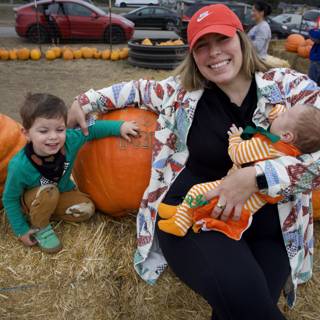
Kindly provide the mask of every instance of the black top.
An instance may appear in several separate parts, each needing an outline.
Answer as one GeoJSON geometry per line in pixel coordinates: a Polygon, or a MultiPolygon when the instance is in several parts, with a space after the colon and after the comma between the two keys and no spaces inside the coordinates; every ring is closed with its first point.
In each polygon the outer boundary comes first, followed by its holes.
{"type": "Polygon", "coordinates": [[[206,89],[198,103],[188,137],[187,142],[188,149],[190,154],[185,167],[170,188],[164,200],[165,203],[175,205],[181,203],[182,199],[194,184],[218,180],[225,176],[232,166],[232,162],[228,154],[228,137],[227,132],[233,123],[238,127],[244,127],[248,125],[253,125],[252,118],[257,105],[257,91],[255,82],[253,79],[249,91],[240,107],[230,101],[230,99],[223,91],[213,84],[210,88],[206,89]]]}

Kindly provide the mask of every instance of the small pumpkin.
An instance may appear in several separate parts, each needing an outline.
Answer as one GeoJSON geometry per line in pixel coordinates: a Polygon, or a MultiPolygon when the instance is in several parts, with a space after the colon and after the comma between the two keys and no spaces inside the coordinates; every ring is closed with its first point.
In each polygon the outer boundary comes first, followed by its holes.
{"type": "Polygon", "coordinates": [[[116,61],[120,59],[120,50],[116,49],[118,50],[113,50],[111,53],[110,59],[113,61],[116,61]]]}
{"type": "Polygon", "coordinates": [[[101,57],[101,52],[99,50],[95,50],[93,56],[93,58],[98,59],[102,58],[101,57]]]}
{"type": "Polygon", "coordinates": [[[314,42],[314,41],[309,38],[310,39],[305,40],[305,44],[308,45],[313,46],[314,42]]]}
{"type": "Polygon", "coordinates": [[[47,60],[54,60],[56,58],[55,53],[52,49],[50,49],[46,51],[45,56],[47,60]]]}
{"type": "Polygon", "coordinates": [[[92,141],[83,146],[77,157],[73,171],[73,175],[81,191],[89,194],[98,209],[103,212],[115,216],[121,216],[138,209],[144,192],[149,182],[151,169],[151,162],[153,139],[154,133],[156,126],[157,115],[153,112],[135,108],[125,108],[127,109],[116,110],[103,115],[99,115],[99,119],[112,120],[123,120],[128,121],[135,120],[138,124],[140,128],[140,137],[132,138],[131,144],[119,137],[109,137],[92,141]]]}
{"type": "Polygon", "coordinates": [[[153,44],[149,38],[145,38],[141,43],[143,45],[145,45],[150,46],[148,45],[152,46],[153,44]]]}
{"type": "Polygon", "coordinates": [[[9,51],[9,59],[12,60],[17,60],[18,56],[17,58],[17,50],[15,49],[13,49],[9,51]]]}
{"type": "Polygon", "coordinates": [[[288,36],[285,43],[285,49],[290,52],[297,52],[298,47],[305,44],[305,40],[303,36],[299,34],[292,34],[288,36]]]}
{"type": "Polygon", "coordinates": [[[305,58],[309,58],[310,53],[312,46],[310,45],[303,45],[298,47],[297,52],[298,56],[305,58]]]}
{"type": "Polygon", "coordinates": [[[74,59],[78,59],[82,58],[82,52],[79,48],[78,50],[73,51],[74,57],[74,59]]]}
{"type": "Polygon", "coordinates": [[[120,51],[119,56],[120,54],[120,59],[127,59],[128,57],[129,49],[127,48],[122,48],[120,51]]]}
{"type": "Polygon", "coordinates": [[[56,58],[60,58],[62,55],[62,50],[61,48],[57,46],[53,46],[51,49],[54,51],[55,55],[56,58]]]}
{"type": "Polygon", "coordinates": [[[92,49],[88,47],[83,47],[82,49],[81,47],[82,56],[83,58],[88,59],[93,57],[93,53],[94,53],[92,49]]]}
{"type": "Polygon", "coordinates": [[[102,55],[101,56],[103,60],[107,60],[110,59],[111,53],[112,52],[108,49],[102,51],[102,55]]]}
{"type": "Polygon", "coordinates": [[[9,58],[9,51],[5,49],[3,49],[1,53],[1,60],[8,60],[9,58]]]}
{"type": "Polygon", "coordinates": [[[36,60],[35,61],[40,59],[42,54],[41,55],[41,51],[37,48],[33,49],[30,52],[30,56],[32,60],[36,60]]]}
{"type": "Polygon", "coordinates": [[[25,145],[26,141],[25,137],[21,131],[21,125],[9,117],[2,114],[0,114],[0,124],[1,122],[0,130],[0,209],[2,206],[1,200],[4,187],[5,180],[7,175],[7,170],[8,164],[11,158],[25,145]]]}
{"type": "Polygon", "coordinates": [[[20,48],[22,49],[18,49],[17,52],[17,56],[19,60],[28,60],[30,57],[30,50],[26,48],[20,48]]]}
{"type": "Polygon", "coordinates": [[[73,60],[74,57],[73,52],[71,49],[66,49],[68,50],[64,50],[63,55],[63,59],[66,60],[73,60]]]}

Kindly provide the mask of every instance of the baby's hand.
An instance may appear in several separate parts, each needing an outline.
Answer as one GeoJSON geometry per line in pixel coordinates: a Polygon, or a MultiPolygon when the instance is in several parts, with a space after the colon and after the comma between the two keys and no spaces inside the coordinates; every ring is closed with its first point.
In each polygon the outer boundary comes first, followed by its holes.
{"type": "Polygon", "coordinates": [[[236,124],[232,124],[232,125],[229,130],[228,133],[229,136],[236,134],[237,134],[241,135],[243,131],[244,130],[240,127],[238,128],[234,125],[236,124]]]}
{"type": "Polygon", "coordinates": [[[139,135],[139,128],[136,122],[134,121],[127,121],[123,123],[120,129],[120,133],[123,138],[128,141],[131,142],[130,135],[135,137],[139,135]]]}
{"type": "Polygon", "coordinates": [[[38,231],[34,229],[30,229],[27,233],[22,236],[18,237],[20,238],[18,239],[22,241],[24,245],[28,246],[32,246],[38,243],[37,242],[37,241],[32,239],[30,236],[36,232],[38,231]]]}

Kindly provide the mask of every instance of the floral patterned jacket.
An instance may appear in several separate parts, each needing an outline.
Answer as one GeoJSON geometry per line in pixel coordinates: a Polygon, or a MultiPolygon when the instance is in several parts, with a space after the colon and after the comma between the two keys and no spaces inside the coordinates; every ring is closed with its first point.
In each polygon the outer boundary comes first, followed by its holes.
{"type": "MultiPolygon", "coordinates": [[[[184,167],[188,158],[187,137],[193,119],[197,104],[204,90],[199,90],[188,92],[183,89],[177,77],[170,77],[162,81],[140,80],[120,83],[97,91],[91,90],[79,96],[78,100],[84,111],[88,113],[92,111],[103,112],[133,104],[141,108],[147,108],[159,114],[153,149],[151,179],[143,197],[137,219],[137,248],[134,259],[135,269],[143,279],[149,283],[153,284],[165,268],[167,264],[158,245],[157,239],[154,235],[157,207],[164,197],[170,186],[184,167]]],[[[311,199],[311,190],[320,187],[320,152],[312,154],[306,154],[297,158],[286,156],[277,159],[264,161],[257,164],[265,173],[268,183],[268,195],[272,197],[280,195],[285,197],[278,205],[278,209],[284,240],[291,266],[291,276],[285,288],[285,292],[289,306],[294,304],[297,285],[310,279],[312,274],[313,250],[313,225],[311,199]]],[[[273,105],[281,103],[289,108],[298,103],[305,103],[314,105],[320,108],[320,89],[306,76],[290,69],[279,68],[272,69],[265,73],[256,73],[255,77],[257,85],[258,104],[253,117],[254,124],[267,128],[268,124],[267,115],[273,105]]]]}

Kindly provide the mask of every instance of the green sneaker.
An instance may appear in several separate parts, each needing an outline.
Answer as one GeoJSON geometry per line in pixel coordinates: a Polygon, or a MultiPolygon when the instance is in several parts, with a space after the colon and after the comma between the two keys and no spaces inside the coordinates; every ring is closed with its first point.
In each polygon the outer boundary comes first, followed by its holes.
{"type": "Polygon", "coordinates": [[[56,235],[50,224],[44,228],[38,229],[40,230],[33,234],[34,238],[37,240],[38,244],[42,251],[49,253],[55,253],[61,250],[62,249],[62,245],[59,239],[56,235]]]}

